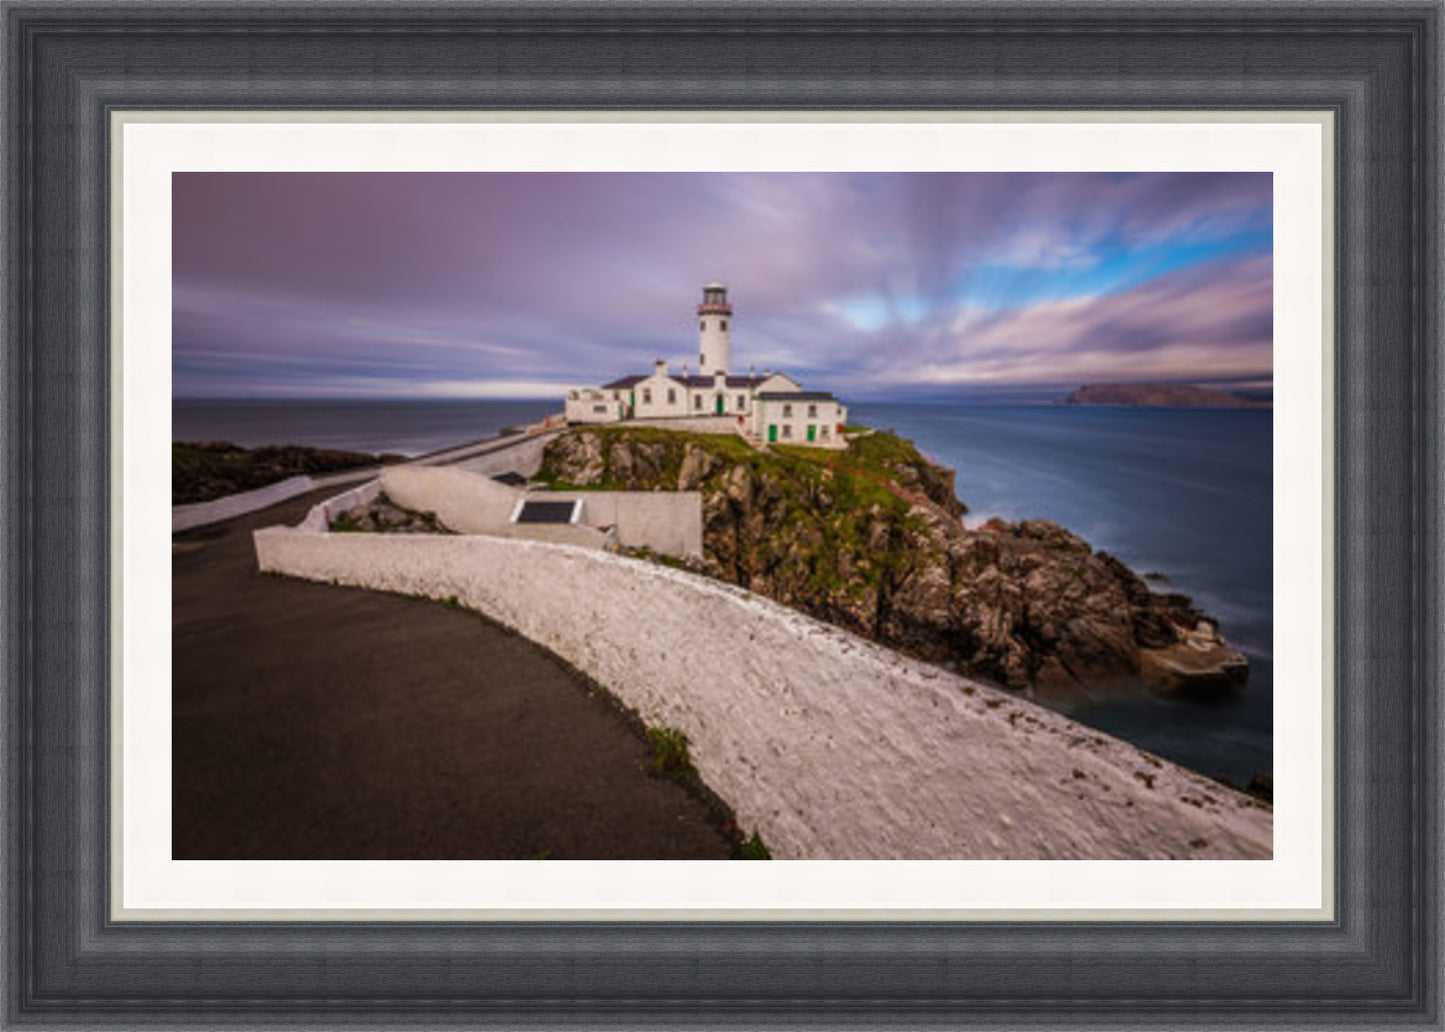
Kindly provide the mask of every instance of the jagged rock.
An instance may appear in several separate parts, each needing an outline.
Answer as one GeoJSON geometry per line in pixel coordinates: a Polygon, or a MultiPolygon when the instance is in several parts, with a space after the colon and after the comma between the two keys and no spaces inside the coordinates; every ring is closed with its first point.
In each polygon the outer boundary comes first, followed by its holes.
{"type": "Polygon", "coordinates": [[[451,533],[441,524],[433,513],[408,510],[394,504],[384,493],[371,502],[354,507],[338,515],[331,524],[331,530],[344,532],[391,533],[424,533],[428,534],[451,533]]]}
{"type": "Polygon", "coordinates": [[[1013,688],[1066,700],[1131,686],[1195,693],[1237,689],[1247,675],[1247,661],[1218,638],[1217,627],[1182,594],[1156,594],[1127,566],[1056,523],[1037,520],[1009,523],[997,519],[970,530],[957,518],[964,508],[952,497],[954,474],[928,463],[906,441],[881,433],[855,442],[846,459],[737,452],[735,442],[682,433],[658,434],[616,429],[574,431],[551,442],[543,459],[547,475],[570,484],[621,483],[633,489],[695,489],[703,492],[704,556],[701,567],[707,574],[742,586],[904,652],[1013,688]]]}
{"type": "Polygon", "coordinates": [[[718,462],[717,458],[702,448],[694,446],[687,449],[678,475],[677,490],[682,491],[696,490],[703,480],[717,468],[718,462]]]}
{"type": "Polygon", "coordinates": [[[585,434],[564,434],[548,444],[548,453],[554,455],[559,466],[566,468],[569,481],[579,486],[588,486],[596,484],[602,479],[604,469],[603,442],[599,435],[585,434]]]}

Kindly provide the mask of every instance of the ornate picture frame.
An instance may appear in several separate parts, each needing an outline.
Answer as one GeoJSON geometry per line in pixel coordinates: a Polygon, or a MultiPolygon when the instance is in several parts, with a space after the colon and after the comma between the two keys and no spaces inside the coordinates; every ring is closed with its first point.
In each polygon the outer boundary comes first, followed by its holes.
{"type": "Polygon", "coordinates": [[[1076,4],[611,3],[487,4],[58,4],[30,0],[5,4],[5,344],[0,372],[4,500],[4,1000],[5,1027],[202,1025],[561,1026],[1035,1026],[1440,1027],[1440,254],[1440,1],[1346,5],[1076,4]],[[1334,407],[1335,920],[1324,922],[727,922],[115,922],[110,915],[111,570],[119,547],[111,529],[110,113],[122,110],[1142,110],[1317,110],[1335,115],[1334,407]]]}

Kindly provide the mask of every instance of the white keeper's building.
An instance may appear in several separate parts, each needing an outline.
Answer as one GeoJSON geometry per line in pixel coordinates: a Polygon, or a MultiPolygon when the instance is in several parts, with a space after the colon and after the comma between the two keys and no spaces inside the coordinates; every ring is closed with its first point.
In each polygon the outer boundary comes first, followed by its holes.
{"type": "Polygon", "coordinates": [[[598,387],[571,389],[564,404],[567,422],[579,424],[612,423],[627,420],[656,420],[729,417],[744,434],[758,442],[845,447],[842,430],[847,418],[847,408],[829,392],[804,391],[799,383],[781,372],[731,374],[730,324],[732,313],[724,285],[714,282],[703,288],[703,300],[697,309],[700,337],[698,374],[689,374],[686,362],[680,375],[670,374],[666,361],[658,360],[651,375],[629,375],[598,387]]]}

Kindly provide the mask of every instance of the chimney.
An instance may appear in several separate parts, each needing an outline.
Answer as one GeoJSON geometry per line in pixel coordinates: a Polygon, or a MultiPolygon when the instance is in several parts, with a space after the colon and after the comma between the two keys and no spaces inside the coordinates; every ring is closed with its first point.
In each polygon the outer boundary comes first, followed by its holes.
{"type": "Polygon", "coordinates": [[[655,361],[655,366],[654,375],[665,376],[667,372],[665,360],[659,359],[655,361]]]}

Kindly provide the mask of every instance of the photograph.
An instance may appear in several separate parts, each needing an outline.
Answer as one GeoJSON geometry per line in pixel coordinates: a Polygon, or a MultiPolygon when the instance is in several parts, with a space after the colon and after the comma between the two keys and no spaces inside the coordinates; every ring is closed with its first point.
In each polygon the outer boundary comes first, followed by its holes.
{"type": "Polygon", "coordinates": [[[1275,856],[1275,176],[1267,171],[266,171],[175,171],[170,175],[171,856],[174,860],[1268,860],[1275,856]]]}

